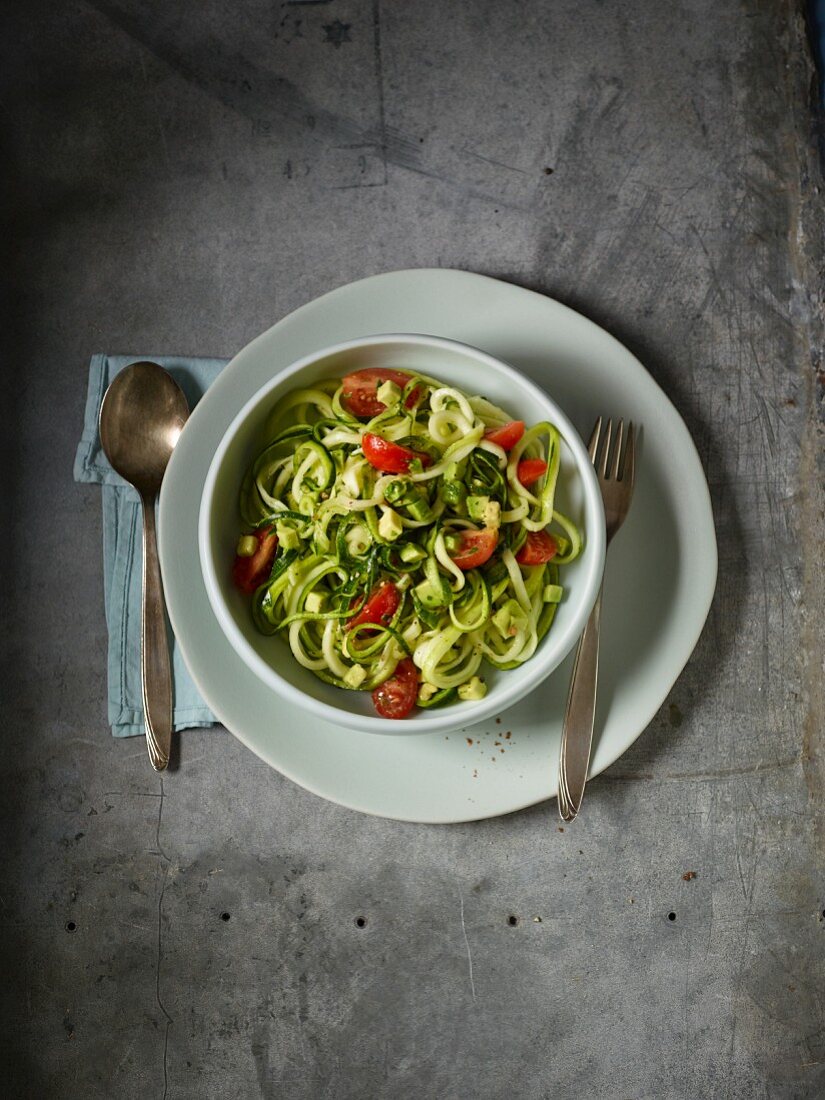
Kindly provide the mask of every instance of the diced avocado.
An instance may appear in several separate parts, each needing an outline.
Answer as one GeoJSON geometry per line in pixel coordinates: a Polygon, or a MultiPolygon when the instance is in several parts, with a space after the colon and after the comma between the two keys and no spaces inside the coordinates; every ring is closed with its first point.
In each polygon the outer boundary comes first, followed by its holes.
{"type": "Polygon", "coordinates": [[[485,517],[487,507],[490,502],[488,496],[484,495],[471,495],[467,497],[467,507],[469,518],[482,521],[485,517]]]}
{"type": "Polygon", "coordinates": [[[398,385],[389,380],[382,383],[377,389],[376,394],[378,400],[388,407],[400,402],[402,391],[398,385]]]}
{"type": "Polygon", "coordinates": [[[437,589],[431,584],[429,580],[424,580],[417,585],[413,590],[423,606],[430,609],[441,607],[444,603],[444,594],[440,587],[437,589]]]}
{"type": "Polygon", "coordinates": [[[499,529],[501,521],[501,507],[498,501],[488,501],[483,518],[486,527],[492,529],[499,529]]]}
{"type": "Polygon", "coordinates": [[[465,499],[467,495],[467,490],[462,482],[455,480],[450,480],[445,477],[441,487],[441,493],[445,502],[449,504],[456,505],[461,504],[465,499]]]}
{"type": "Polygon", "coordinates": [[[394,510],[386,506],[381,506],[381,516],[378,526],[378,532],[380,537],[389,541],[394,541],[402,534],[404,529],[400,518],[394,510]]]}
{"type": "Polygon", "coordinates": [[[250,557],[254,555],[258,548],[258,541],[253,535],[244,535],[239,538],[236,548],[237,555],[243,557],[250,557]]]}
{"type": "Polygon", "coordinates": [[[406,543],[400,548],[399,555],[400,559],[406,563],[415,563],[427,558],[427,553],[423,548],[413,543],[406,543]]]}
{"type": "Polygon", "coordinates": [[[418,701],[421,703],[425,703],[435,695],[439,690],[437,686],[428,682],[424,681],[420,685],[418,695],[418,701]]]}
{"type": "Polygon", "coordinates": [[[477,676],[473,676],[469,681],[458,686],[458,696],[463,700],[479,700],[485,697],[487,690],[486,684],[477,676]]]}
{"type": "Polygon", "coordinates": [[[301,546],[301,540],[295,529],[285,524],[278,523],[276,526],[276,531],[280,545],[284,550],[297,549],[301,546]]]}
{"type": "Polygon", "coordinates": [[[324,600],[323,594],[316,591],[312,591],[307,596],[305,602],[305,610],[313,614],[321,612],[323,606],[324,600]]]}
{"type": "Polygon", "coordinates": [[[344,675],[343,680],[349,688],[358,689],[367,677],[366,669],[362,666],[357,664],[350,667],[344,675]]]}
{"type": "Polygon", "coordinates": [[[542,598],[544,603],[556,604],[560,602],[563,594],[563,587],[555,584],[549,584],[544,587],[542,598]]]}

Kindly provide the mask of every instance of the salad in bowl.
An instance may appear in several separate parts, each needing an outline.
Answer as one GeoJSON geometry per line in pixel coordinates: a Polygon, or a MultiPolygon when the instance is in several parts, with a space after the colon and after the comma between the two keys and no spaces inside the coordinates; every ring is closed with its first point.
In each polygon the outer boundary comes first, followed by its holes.
{"type": "Polygon", "coordinates": [[[570,649],[595,599],[603,563],[604,535],[598,486],[581,442],[549,399],[529,401],[512,385],[519,409],[507,408],[507,385],[492,386],[484,371],[457,370],[456,357],[484,358],[534,390],[527,380],[474,349],[428,337],[372,337],[354,345],[321,353],[248,403],[223,443],[233,453],[234,494],[225,475],[225,454],[218,452],[207,482],[201,516],[201,556],[211,600],[231,640],[277,690],[314,680],[318,687],[303,697],[360,719],[358,726],[415,724],[419,729],[463,725],[497,695],[502,699],[546,674],[570,649]],[[233,497],[234,533],[230,544],[225,503],[233,497]],[[223,485],[220,523],[215,523],[218,485],[223,485]],[[556,616],[566,620],[554,646],[556,616]]]}

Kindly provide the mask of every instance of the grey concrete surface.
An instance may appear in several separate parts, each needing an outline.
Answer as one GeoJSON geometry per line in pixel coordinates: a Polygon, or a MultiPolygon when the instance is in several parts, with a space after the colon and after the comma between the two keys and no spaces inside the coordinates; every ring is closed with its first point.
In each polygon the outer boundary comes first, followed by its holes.
{"type": "Polygon", "coordinates": [[[5,4],[0,66],[4,261],[2,688],[3,775],[3,1096],[38,1098],[467,1098],[813,1098],[825,1095],[825,855],[822,656],[822,211],[809,56],[800,2],[761,0],[498,1],[282,0],[187,4],[154,0],[5,4]],[[561,833],[552,803],[484,824],[430,828],[370,819],[320,801],[268,769],[222,729],[183,734],[180,770],[154,778],[140,741],[113,742],[106,724],[99,492],[70,480],[92,351],[229,355],[286,312],[338,284],[375,272],[427,264],[488,272],[561,298],[608,328],[638,354],[687,419],[708,473],[720,541],[720,583],[705,635],[662,711],[629,753],[591,786],[582,820],[561,833]]]}

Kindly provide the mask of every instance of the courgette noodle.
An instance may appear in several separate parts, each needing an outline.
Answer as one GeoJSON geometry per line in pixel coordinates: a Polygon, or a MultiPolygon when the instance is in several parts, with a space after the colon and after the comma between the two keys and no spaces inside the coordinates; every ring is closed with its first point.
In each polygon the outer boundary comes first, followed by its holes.
{"type": "Polygon", "coordinates": [[[271,570],[251,596],[253,621],[261,632],[283,636],[299,664],[340,689],[372,691],[392,676],[400,660],[411,656],[419,675],[418,706],[428,708],[484,695],[483,663],[510,670],[531,658],[550,627],[564,593],[558,569],[578,557],[584,540],[576,524],[554,508],[561,456],[560,432],[548,421],[529,426],[508,452],[487,435],[511,421],[507,413],[486,400],[409,371],[405,385],[375,382],[377,416],[359,419],[350,411],[342,379],[329,379],[281,398],[268,417],[265,444],[245,475],[240,495],[241,537],[273,527],[279,539],[271,570]],[[364,454],[363,437],[367,433],[416,453],[404,473],[387,473],[373,467],[364,454]],[[378,586],[388,582],[396,587],[397,605],[389,618],[350,625],[378,586]],[[470,531],[496,538],[493,555],[475,567],[458,566],[470,531]],[[524,543],[549,527],[555,551],[551,560],[533,565],[518,562],[524,543]],[[519,479],[519,462],[539,458],[547,467],[535,483],[524,485],[519,479]]]}

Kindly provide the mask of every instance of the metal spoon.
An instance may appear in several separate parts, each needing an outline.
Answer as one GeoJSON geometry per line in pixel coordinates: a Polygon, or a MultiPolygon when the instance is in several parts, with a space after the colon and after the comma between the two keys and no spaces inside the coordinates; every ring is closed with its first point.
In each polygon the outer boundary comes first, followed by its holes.
{"type": "Polygon", "coordinates": [[[113,469],[136,489],[141,498],[143,513],[143,591],[141,637],[141,674],[148,752],[153,768],[163,771],[169,763],[172,727],[172,686],[162,587],[157,549],[154,505],[169,459],[189,415],[188,404],[182,391],[168,373],[156,363],[145,361],[129,365],[116,376],[108,387],[100,410],[99,429],[103,449],[113,469]]]}

